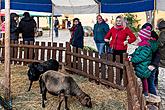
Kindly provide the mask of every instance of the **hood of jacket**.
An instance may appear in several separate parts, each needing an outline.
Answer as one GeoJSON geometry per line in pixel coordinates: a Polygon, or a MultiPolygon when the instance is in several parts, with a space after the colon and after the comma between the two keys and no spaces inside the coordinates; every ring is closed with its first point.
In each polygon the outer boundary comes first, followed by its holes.
{"type": "Polygon", "coordinates": [[[22,21],[28,22],[32,20],[32,17],[26,17],[22,18],[22,21]]]}
{"type": "Polygon", "coordinates": [[[150,40],[148,41],[151,47],[152,52],[156,52],[156,51],[158,48],[158,42],[155,40],[150,40]]]}
{"type": "Polygon", "coordinates": [[[158,29],[160,30],[165,29],[165,21],[164,20],[162,21],[158,24],[158,29]]]}

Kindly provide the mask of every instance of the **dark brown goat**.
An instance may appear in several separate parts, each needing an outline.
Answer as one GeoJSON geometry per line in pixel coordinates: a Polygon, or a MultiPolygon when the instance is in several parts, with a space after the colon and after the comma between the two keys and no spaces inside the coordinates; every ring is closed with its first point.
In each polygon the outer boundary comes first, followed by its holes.
{"type": "Polygon", "coordinates": [[[51,70],[50,70],[46,72],[40,77],[39,83],[40,81],[40,88],[42,96],[42,107],[45,107],[44,100],[46,100],[46,94],[47,90],[50,94],[57,96],[60,96],[60,101],[57,110],[60,110],[62,102],[65,100],[65,109],[68,110],[69,110],[68,106],[67,105],[67,97],[70,96],[76,96],[79,101],[82,105],[87,107],[90,108],[92,107],[91,99],[90,96],[85,93],[81,90],[77,84],[73,79],[73,78],[68,75],[64,74],[63,73],[51,70]]]}

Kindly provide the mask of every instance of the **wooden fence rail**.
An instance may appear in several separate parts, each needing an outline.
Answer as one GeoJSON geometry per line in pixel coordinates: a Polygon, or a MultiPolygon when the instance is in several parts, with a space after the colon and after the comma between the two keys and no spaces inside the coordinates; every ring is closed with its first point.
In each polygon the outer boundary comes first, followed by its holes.
{"type": "MultiPolygon", "coordinates": [[[[51,59],[55,59],[60,62],[60,63],[65,62],[65,53],[66,49],[63,44],[64,43],[59,43],[57,48],[57,43],[50,44],[52,43],[50,42],[47,43],[47,46],[45,42],[38,43],[40,42],[34,42],[36,43],[30,42],[29,45],[26,41],[24,45],[23,42],[11,41],[11,60],[13,64],[20,64],[27,65],[28,63],[35,62],[40,62],[45,61],[51,58],[51,59]]],[[[3,63],[4,57],[4,42],[3,44],[0,40],[0,59],[3,63]]]]}

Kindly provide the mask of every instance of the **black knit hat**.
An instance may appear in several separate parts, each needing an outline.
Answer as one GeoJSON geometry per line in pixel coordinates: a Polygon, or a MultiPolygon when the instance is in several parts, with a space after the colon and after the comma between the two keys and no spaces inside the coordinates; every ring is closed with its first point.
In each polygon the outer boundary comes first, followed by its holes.
{"type": "Polygon", "coordinates": [[[152,31],[153,26],[149,23],[145,23],[142,27],[142,29],[147,28],[145,27],[150,26],[152,31]]]}

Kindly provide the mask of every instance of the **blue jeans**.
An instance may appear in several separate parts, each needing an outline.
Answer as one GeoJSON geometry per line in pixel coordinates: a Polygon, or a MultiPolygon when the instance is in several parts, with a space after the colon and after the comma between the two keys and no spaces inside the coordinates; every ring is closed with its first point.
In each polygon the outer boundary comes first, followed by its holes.
{"type": "Polygon", "coordinates": [[[58,28],[54,28],[56,38],[57,36],[58,38],[58,28]]]}
{"type": "Polygon", "coordinates": [[[155,78],[155,74],[157,70],[158,69],[154,69],[152,72],[152,73],[148,79],[147,78],[148,83],[148,87],[149,93],[156,95],[157,95],[156,91],[155,82],[154,84],[155,78]]]}
{"type": "Polygon", "coordinates": [[[99,53],[99,55],[102,55],[105,51],[105,43],[96,43],[97,49],[99,53]]]}

